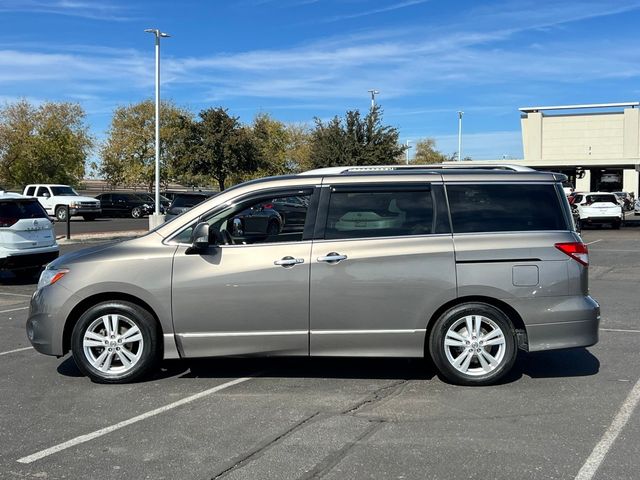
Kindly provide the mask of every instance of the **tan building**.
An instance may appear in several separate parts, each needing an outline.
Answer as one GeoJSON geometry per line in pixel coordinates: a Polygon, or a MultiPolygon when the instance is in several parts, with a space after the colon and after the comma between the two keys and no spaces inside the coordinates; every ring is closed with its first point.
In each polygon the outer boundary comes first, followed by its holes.
{"type": "MultiPolygon", "coordinates": [[[[640,102],[534,107],[520,108],[524,159],[512,163],[518,163],[535,168],[565,173],[569,178],[569,183],[579,191],[621,191],[634,192],[637,196],[640,191],[639,171],[640,163],[640,102]]],[[[505,162],[506,161],[474,162],[492,164],[505,162]]]]}

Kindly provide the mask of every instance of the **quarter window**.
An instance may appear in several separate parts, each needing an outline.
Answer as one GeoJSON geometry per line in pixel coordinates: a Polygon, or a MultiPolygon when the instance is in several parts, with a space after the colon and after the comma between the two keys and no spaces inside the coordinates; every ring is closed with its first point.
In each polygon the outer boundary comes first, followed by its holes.
{"type": "Polygon", "coordinates": [[[382,191],[332,192],[329,203],[325,235],[325,239],[342,239],[433,234],[434,215],[431,191],[425,189],[420,191],[382,191]]]}
{"type": "Polygon", "coordinates": [[[567,226],[557,192],[552,184],[539,185],[527,184],[487,184],[475,185],[462,184],[447,186],[447,190],[454,233],[524,231],[567,230],[567,226]]]}

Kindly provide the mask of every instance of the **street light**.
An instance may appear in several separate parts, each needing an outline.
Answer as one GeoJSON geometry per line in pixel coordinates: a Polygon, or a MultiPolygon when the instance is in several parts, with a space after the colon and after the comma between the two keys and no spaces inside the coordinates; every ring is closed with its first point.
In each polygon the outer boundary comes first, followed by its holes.
{"type": "Polygon", "coordinates": [[[459,124],[458,127],[458,161],[462,161],[462,119],[464,112],[462,111],[458,111],[459,124]]]}
{"type": "Polygon", "coordinates": [[[379,94],[380,93],[378,90],[374,89],[369,89],[368,91],[371,95],[371,108],[372,110],[375,106],[375,96],[379,94]]]}
{"type": "Polygon", "coordinates": [[[144,32],[154,34],[155,38],[155,210],[154,214],[149,216],[150,229],[154,228],[164,222],[164,216],[160,215],[160,38],[166,38],[171,36],[169,34],[162,32],[158,29],[145,29],[144,32]]]}
{"type": "Polygon", "coordinates": [[[409,165],[409,151],[412,147],[409,145],[411,141],[410,140],[406,140],[406,164],[409,165]]]}

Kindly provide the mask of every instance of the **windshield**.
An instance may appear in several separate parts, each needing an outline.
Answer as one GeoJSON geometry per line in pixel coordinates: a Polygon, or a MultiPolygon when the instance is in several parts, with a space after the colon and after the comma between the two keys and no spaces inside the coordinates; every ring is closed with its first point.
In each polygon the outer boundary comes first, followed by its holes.
{"type": "Polygon", "coordinates": [[[75,190],[68,186],[52,186],[50,188],[54,196],[79,196],[77,192],[75,190]]]}
{"type": "Polygon", "coordinates": [[[172,208],[190,208],[200,203],[208,198],[208,197],[201,195],[177,195],[173,201],[172,208]]]}

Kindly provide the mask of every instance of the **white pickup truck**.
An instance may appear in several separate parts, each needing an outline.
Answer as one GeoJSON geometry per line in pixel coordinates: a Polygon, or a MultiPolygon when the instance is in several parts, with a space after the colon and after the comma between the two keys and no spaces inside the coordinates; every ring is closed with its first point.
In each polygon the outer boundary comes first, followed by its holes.
{"type": "Polygon", "coordinates": [[[40,203],[49,215],[54,216],[60,221],[65,221],[68,207],[70,216],[78,215],[82,216],[86,220],[93,220],[101,214],[101,206],[100,201],[92,197],[80,196],[74,189],[67,185],[49,184],[32,184],[26,186],[23,193],[24,196],[33,197],[37,198],[40,203]]]}

